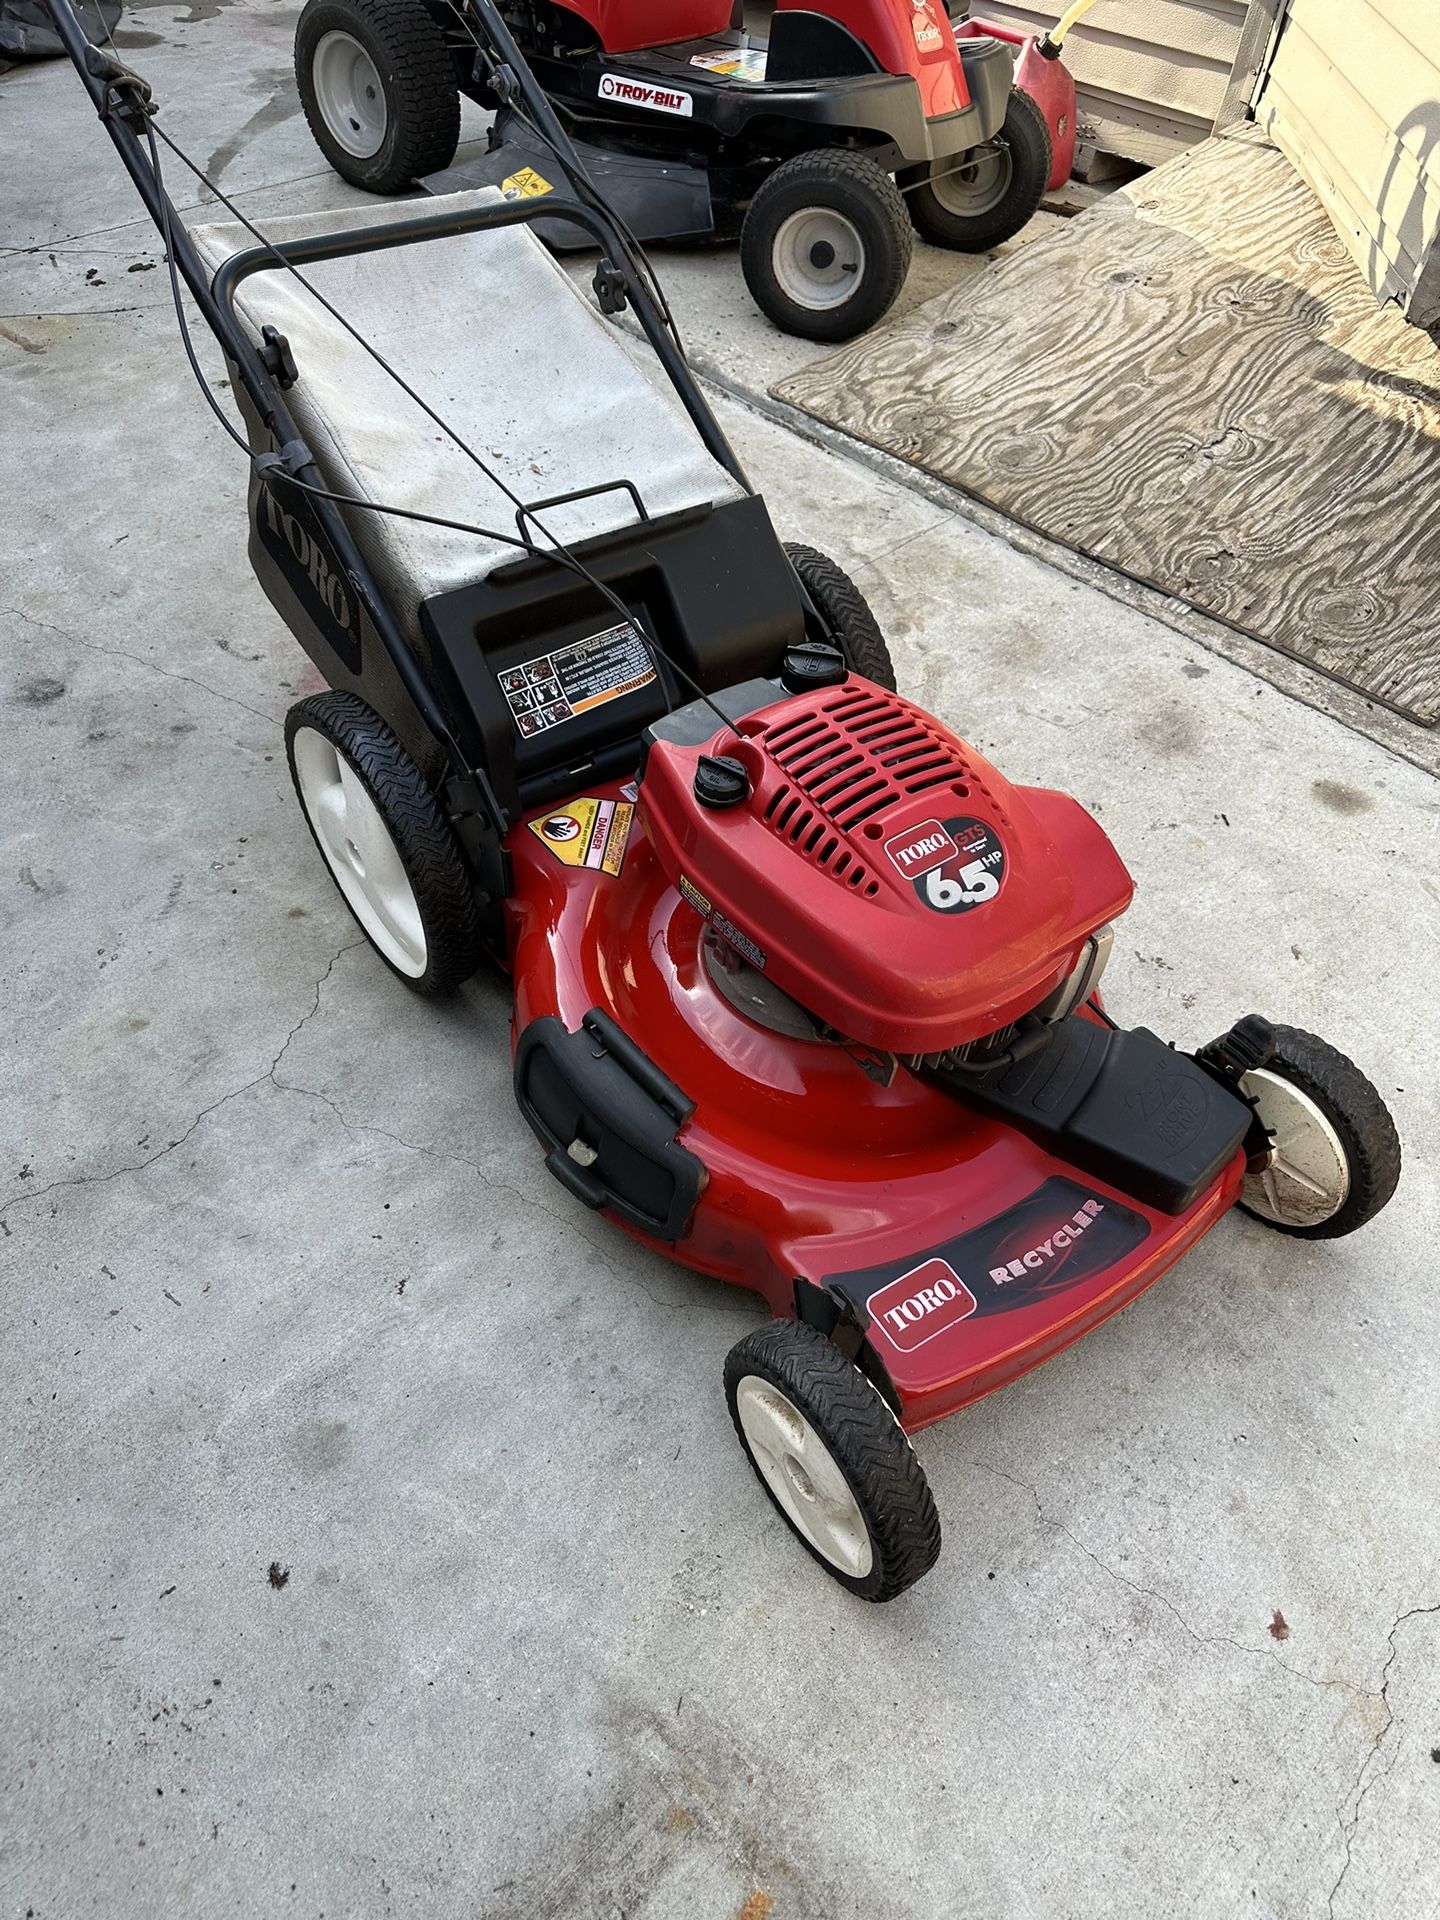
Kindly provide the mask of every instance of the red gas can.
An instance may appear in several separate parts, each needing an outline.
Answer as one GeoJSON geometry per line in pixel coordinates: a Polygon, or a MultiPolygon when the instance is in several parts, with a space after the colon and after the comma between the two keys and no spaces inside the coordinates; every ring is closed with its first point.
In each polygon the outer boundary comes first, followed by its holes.
{"type": "Polygon", "coordinates": [[[1053,191],[1069,178],[1074,162],[1076,94],[1075,83],[1061,56],[1047,58],[1038,51],[1036,37],[1006,24],[973,17],[955,24],[956,38],[994,37],[1015,46],[1018,50],[1014,82],[1036,102],[1049,127],[1052,146],[1052,167],[1047,186],[1053,191]]]}

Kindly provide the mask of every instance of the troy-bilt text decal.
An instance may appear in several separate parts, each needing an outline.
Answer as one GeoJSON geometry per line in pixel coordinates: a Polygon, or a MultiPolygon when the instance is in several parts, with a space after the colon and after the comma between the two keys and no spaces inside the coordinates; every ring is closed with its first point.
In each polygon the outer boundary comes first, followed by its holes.
{"type": "Polygon", "coordinates": [[[1099,1275],[1144,1244],[1150,1230],[1143,1217],[1113,1199],[1101,1197],[1067,1177],[1053,1176],[1028,1197],[997,1217],[916,1257],[853,1273],[831,1276],[828,1284],[866,1306],[869,1320],[899,1350],[907,1353],[962,1320],[1012,1311],[1073,1288],[1099,1275]]]}
{"type": "Polygon", "coordinates": [[[684,117],[693,117],[693,98],[688,92],[660,87],[607,72],[600,77],[598,92],[601,99],[684,117]]]}
{"type": "Polygon", "coordinates": [[[898,872],[913,883],[918,898],[929,909],[947,914],[964,913],[997,897],[1005,871],[1005,852],[995,828],[973,817],[957,817],[942,821],[932,818],[886,840],[884,850],[898,872]]]}
{"type": "Polygon", "coordinates": [[[931,51],[943,45],[943,34],[923,0],[917,0],[914,10],[912,25],[916,47],[923,52],[931,51]]]}
{"type": "Polygon", "coordinates": [[[528,738],[651,684],[657,677],[643,641],[630,623],[624,623],[498,673],[499,684],[522,737],[528,738]]]}
{"type": "Polygon", "coordinates": [[[532,833],[561,864],[574,868],[585,867],[618,876],[622,869],[635,809],[629,802],[586,797],[567,802],[564,808],[528,824],[532,833]]]}

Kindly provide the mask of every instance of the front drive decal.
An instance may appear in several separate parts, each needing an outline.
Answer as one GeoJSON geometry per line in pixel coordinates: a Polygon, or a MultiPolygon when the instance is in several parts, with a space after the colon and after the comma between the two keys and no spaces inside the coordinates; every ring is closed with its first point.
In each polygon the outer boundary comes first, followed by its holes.
{"type": "Polygon", "coordinates": [[[585,797],[567,802],[563,808],[529,823],[530,831],[561,864],[573,868],[585,867],[617,876],[622,869],[635,809],[629,802],[585,797]]]}
{"type": "Polygon", "coordinates": [[[522,738],[528,738],[653,683],[657,675],[644,641],[631,624],[623,623],[498,673],[499,684],[522,738]]]}
{"type": "Polygon", "coordinates": [[[656,86],[606,72],[600,77],[598,91],[600,99],[683,117],[693,117],[693,96],[683,91],[656,86]]]}
{"type": "Polygon", "coordinates": [[[918,900],[927,908],[945,914],[960,914],[985,905],[998,896],[1007,866],[1004,848],[995,829],[983,820],[962,816],[943,821],[931,820],[886,842],[886,850],[897,870],[912,880],[918,900]]]}
{"type": "Polygon", "coordinates": [[[1143,1245],[1151,1230],[1143,1217],[1111,1198],[1103,1198],[1068,1178],[1053,1175],[1028,1197],[994,1219],[930,1250],[926,1255],[828,1279],[827,1284],[866,1305],[868,1319],[898,1351],[909,1352],[964,1319],[994,1315],[1028,1307],[1091,1280],[1143,1245]]]}

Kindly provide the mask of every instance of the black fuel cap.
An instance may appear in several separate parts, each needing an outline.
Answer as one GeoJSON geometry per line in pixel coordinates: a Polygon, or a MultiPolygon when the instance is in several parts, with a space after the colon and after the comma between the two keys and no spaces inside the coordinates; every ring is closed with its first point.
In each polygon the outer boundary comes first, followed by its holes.
{"type": "Polygon", "coordinates": [[[697,764],[694,782],[694,794],[700,804],[711,809],[722,809],[743,803],[750,795],[750,782],[745,768],[739,760],[729,756],[707,755],[701,756],[697,764]]]}
{"type": "Polygon", "coordinates": [[[786,649],[782,660],[781,679],[787,690],[796,693],[821,689],[843,683],[849,677],[843,654],[835,647],[822,643],[806,641],[786,649]]]}

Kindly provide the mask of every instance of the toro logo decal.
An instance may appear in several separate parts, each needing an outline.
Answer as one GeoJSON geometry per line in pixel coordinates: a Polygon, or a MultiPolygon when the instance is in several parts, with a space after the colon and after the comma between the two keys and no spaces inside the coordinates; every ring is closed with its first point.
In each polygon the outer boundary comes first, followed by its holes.
{"type": "Polygon", "coordinates": [[[933,818],[885,841],[885,850],[896,869],[913,884],[917,899],[929,910],[947,914],[963,913],[991,902],[999,894],[1006,868],[1005,850],[996,830],[983,820],[962,815],[942,822],[933,818]]]}
{"type": "Polygon", "coordinates": [[[680,90],[663,88],[609,73],[600,76],[598,91],[600,99],[684,117],[693,117],[693,96],[680,90]]]}
{"type": "Polygon", "coordinates": [[[936,819],[930,819],[903,833],[893,836],[884,843],[884,851],[902,876],[909,879],[918,878],[958,854],[958,848],[949,831],[936,819]]]}
{"type": "Polygon", "coordinates": [[[977,1299],[946,1260],[934,1256],[870,1295],[867,1306],[871,1320],[880,1322],[893,1345],[905,1352],[912,1351],[977,1311],[977,1299]]]}

